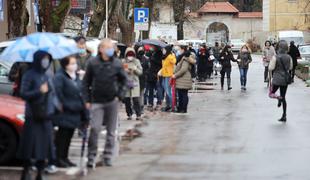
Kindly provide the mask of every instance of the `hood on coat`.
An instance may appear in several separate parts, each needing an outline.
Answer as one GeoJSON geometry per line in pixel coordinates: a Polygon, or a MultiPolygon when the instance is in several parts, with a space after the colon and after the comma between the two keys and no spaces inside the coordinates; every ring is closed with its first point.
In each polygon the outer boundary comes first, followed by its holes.
{"type": "Polygon", "coordinates": [[[136,53],[134,49],[135,48],[130,47],[126,48],[125,55],[126,58],[129,53],[133,53],[136,58],[136,53]]]}
{"type": "Polygon", "coordinates": [[[280,40],[278,44],[278,53],[281,54],[286,54],[288,51],[288,43],[284,40],[280,40]]]}
{"type": "Polygon", "coordinates": [[[33,56],[33,60],[32,67],[33,69],[39,72],[46,72],[48,68],[47,69],[43,69],[41,63],[42,59],[46,56],[48,56],[50,61],[50,65],[51,65],[52,57],[50,54],[44,51],[40,50],[39,50],[35,52],[33,56]]]}
{"type": "Polygon", "coordinates": [[[195,54],[194,56],[193,53],[188,57],[184,57],[184,60],[188,62],[193,65],[196,64],[195,54]]]}

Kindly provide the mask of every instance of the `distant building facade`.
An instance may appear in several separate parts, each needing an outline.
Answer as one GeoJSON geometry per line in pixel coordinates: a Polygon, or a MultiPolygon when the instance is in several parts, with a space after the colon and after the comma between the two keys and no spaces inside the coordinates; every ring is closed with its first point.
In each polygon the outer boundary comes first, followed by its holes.
{"type": "Polygon", "coordinates": [[[238,9],[228,2],[207,2],[196,12],[188,13],[187,20],[184,25],[184,37],[187,39],[200,39],[205,40],[208,42],[213,43],[216,41],[223,42],[227,42],[231,39],[242,39],[246,41],[249,39],[254,39],[260,42],[264,40],[261,38],[263,31],[263,17],[262,12],[239,12],[238,9]]]}

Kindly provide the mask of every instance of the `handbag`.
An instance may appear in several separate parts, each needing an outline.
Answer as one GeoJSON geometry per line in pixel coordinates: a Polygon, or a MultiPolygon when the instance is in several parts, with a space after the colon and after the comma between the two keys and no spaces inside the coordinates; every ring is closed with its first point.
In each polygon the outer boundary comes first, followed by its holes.
{"type": "Polygon", "coordinates": [[[283,62],[280,57],[280,63],[282,66],[285,72],[285,80],[288,85],[292,83],[292,78],[288,71],[283,63],[283,62]]]}

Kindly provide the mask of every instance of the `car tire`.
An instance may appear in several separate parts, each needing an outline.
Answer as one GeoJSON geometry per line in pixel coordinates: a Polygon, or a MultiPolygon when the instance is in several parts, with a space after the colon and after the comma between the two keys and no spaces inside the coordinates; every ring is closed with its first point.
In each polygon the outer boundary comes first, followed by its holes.
{"type": "Polygon", "coordinates": [[[0,121],[0,164],[5,164],[14,159],[16,155],[17,145],[17,139],[16,134],[13,128],[6,123],[0,121]]]}

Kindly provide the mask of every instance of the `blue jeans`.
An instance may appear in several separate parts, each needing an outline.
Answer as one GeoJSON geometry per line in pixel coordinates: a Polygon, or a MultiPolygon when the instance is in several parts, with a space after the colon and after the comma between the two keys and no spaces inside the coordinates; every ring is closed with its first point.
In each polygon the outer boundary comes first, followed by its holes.
{"type": "Polygon", "coordinates": [[[242,86],[244,86],[245,88],[247,80],[247,76],[248,68],[239,68],[240,76],[241,87],[242,86]]]}
{"type": "Polygon", "coordinates": [[[156,93],[157,101],[157,105],[161,105],[164,98],[164,89],[162,85],[163,81],[163,78],[161,77],[159,77],[159,80],[157,82],[157,95],[156,93]]]}
{"type": "Polygon", "coordinates": [[[171,87],[169,83],[170,79],[170,77],[165,77],[163,78],[162,87],[164,88],[166,100],[166,105],[167,107],[171,107],[172,97],[172,92],[171,87]]]}

